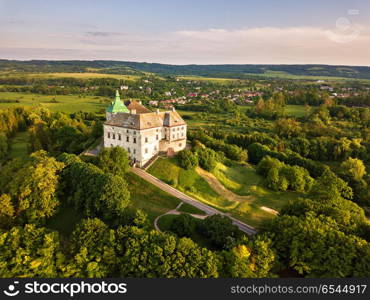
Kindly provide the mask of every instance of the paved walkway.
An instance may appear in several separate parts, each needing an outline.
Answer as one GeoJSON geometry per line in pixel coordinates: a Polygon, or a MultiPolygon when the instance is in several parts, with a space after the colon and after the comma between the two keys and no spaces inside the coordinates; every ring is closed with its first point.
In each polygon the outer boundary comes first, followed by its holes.
{"type": "Polygon", "coordinates": [[[145,180],[150,183],[156,186],[162,190],[181,200],[181,201],[189,204],[203,211],[208,215],[220,214],[229,217],[232,221],[234,225],[235,225],[242,231],[249,235],[253,235],[257,232],[255,228],[236,219],[218,210],[191,197],[183,193],[148,173],[141,169],[134,167],[130,169],[131,171],[145,180]]]}

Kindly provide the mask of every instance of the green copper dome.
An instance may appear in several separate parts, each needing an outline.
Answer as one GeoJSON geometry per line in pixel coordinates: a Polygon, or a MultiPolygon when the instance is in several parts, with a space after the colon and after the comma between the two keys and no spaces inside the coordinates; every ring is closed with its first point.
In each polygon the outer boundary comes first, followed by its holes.
{"type": "Polygon", "coordinates": [[[116,92],[116,96],[114,101],[109,106],[106,111],[110,113],[129,113],[129,111],[122,101],[121,102],[120,96],[118,90],[116,92]]]}

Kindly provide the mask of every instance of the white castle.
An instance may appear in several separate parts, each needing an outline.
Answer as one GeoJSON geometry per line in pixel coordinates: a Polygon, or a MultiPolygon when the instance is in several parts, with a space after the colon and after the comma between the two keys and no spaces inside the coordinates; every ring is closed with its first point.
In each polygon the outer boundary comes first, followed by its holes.
{"type": "Polygon", "coordinates": [[[157,108],[156,112],[153,112],[143,106],[141,102],[131,101],[126,104],[122,102],[118,91],[117,90],[115,99],[106,110],[106,121],[103,125],[104,131],[104,147],[112,147],[119,146],[127,150],[129,156],[133,163],[140,167],[144,166],[149,160],[158,154],[163,153],[169,156],[186,148],[186,141],[187,125],[174,108],[170,111],[160,112],[157,108]]]}

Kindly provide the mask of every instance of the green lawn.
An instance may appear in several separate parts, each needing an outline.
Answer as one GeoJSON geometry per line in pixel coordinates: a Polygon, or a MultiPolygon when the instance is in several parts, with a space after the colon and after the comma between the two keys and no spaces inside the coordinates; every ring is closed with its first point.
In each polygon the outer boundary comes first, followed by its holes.
{"type": "Polygon", "coordinates": [[[130,207],[133,209],[140,209],[147,213],[152,223],[156,217],[163,214],[168,211],[176,208],[176,207],[180,202],[180,200],[164,192],[155,186],[145,181],[141,178],[134,174],[130,172],[126,174],[126,179],[128,183],[131,196],[131,202],[130,207]]]}
{"type": "Polygon", "coordinates": [[[195,170],[186,170],[178,166],[176,158],[160,158],[149,168],[148,172],[158,178],[169,184],[170,184],[189,195],[205,203],[215,207],[221,210],[230,210],[238,204],[233,201],[231,201],[221,196],[210,187],[207,181],[202,178],[195,170]]]}
{"type": "Polygon", "coordinates": [[[28,132],[24,131],[25,132],[18,132],[11,140],[11,144],[10,155],[9,153],[10,158],[14,158],[27,159],[28,157],[28,144],[29,136],[28,132]]]}
{"type": "Polygon", "coordinates": [[[187,203],[183,203],[178,210],[179,211],[185,213],[192,214],[205,215],[205,213],[201,210],[187,203]]]}
{"type": "Polygon", "coordinates": [[[298,117],[304,117],[306,114],[306,109],[304,105],[287,105],[285,109],[285,113],[289,116],[298,117]]]}
{"type": "Polygon", "coordinates": [[[18,102],[6,103],[0,103],[0,109],[11,107],[23,106],[30,107],[35,107],[39,106],[44,107],[56,112],[57,111],[63,112],[70,113],[78,111],[91,112],[97,112],[102,109],[105,109],[111,100],[106,97],[89,96],[67,95],[44,95],[27,93],[7,92],[0,92],[0,100],[18,100],[18,102]]]}
{"type": "Polygon", "coordinates": [[[148,169],[149,173],[170,184],[189,195],[224,212],[227,212],[250,225],[258,227],[263,220],[269,219],[274,217],[274,215],[262,209],[261,205],[278,211],[290,200],[300,197],[302,194],[294,192],[276,192],[268,189],[263,186],[263,178],[257,174],[254,167],[250,165],[243,165],[233,162],[226,165],[218,163],[213,173],[218,180],[225,188],[242,197],[234,197],[236,200],[230,198],[226,195],[221,196],[194,170],[185,170],[179,167],[175,158],[160,158],[148,169]]]}

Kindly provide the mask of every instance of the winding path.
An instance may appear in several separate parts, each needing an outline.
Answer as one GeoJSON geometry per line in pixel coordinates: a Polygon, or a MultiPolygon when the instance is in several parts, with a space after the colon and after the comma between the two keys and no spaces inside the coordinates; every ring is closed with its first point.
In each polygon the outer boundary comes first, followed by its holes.
{"type": "MultiPolygon", "coordinates": [[[[170,194],[179,199],[183,202],[187,203],[203,211],[208,215],[218,214],[229,217],[232,221],[234,225],[235,225],[242,231],[249,235],[253,235],[257,232],[255,228],[218,210],[191,197],[183,193],[150,174],[143,170],[132,166],[131,171],[132,172],[137,175],[146,181],[156,186],[162,190],[170,194]]],[[[160,218],[158,217],[156,220],[160,218]]]]}

